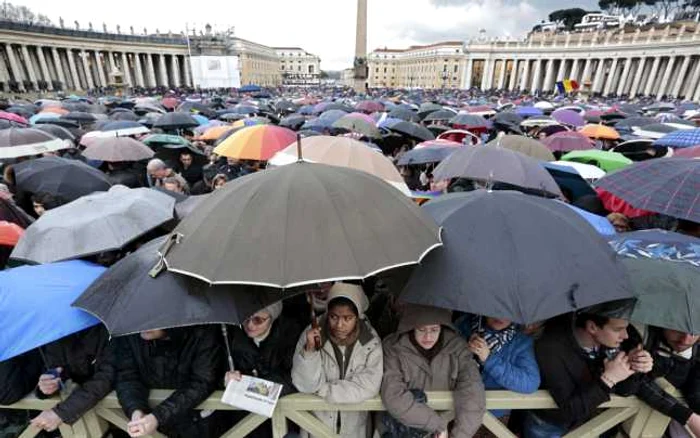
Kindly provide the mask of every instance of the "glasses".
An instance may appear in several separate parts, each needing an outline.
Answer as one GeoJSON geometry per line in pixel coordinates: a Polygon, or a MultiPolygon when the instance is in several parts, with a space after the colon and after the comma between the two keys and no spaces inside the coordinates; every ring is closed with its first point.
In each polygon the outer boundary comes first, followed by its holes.
{"type": "Polygon", "coordinates": [[[254,317],[247,318],[244,322],[245,326],[251,324],[257,326],[259,326],[265,324],[269,319],[270,321],[270,317],[252,316],[254,317]]]}

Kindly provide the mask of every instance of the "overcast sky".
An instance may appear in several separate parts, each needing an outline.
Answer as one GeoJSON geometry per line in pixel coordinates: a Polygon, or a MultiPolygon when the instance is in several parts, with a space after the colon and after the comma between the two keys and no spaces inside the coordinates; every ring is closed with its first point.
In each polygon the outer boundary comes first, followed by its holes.
{"type": "MultiPolygon", "coordinates": [[[[132,24],[136,30],[142,32],[145,25],[150,33],[158,29],[162,32],[184,30],[186,23],[202,28],[207,22],[221,29],[234,25],[236,36],[271,46],[299,46],[321,57],[323,70],[338,70],[351,66],[354,50],[356,11],[356,0],[241,0],[226,2],[219,0],[182,1],[116,0],[86,2],[82,0],[13,0],[12,4],[29,6],[34,12],[45,14],[57,24],[62,16],[66,26],[73,26],[76,19],[85,29],[91,21],[95,29],[102,29],[103,22],[113,31],[118,23],[125,34],[132,24]]],[[[379,47],[403,48],[413,44],[424,44],[446,40],[459,40],[478,35],[480,29],[484,28],[489,36],[523,36],[533,25],[547,17],[548,13],[563,6],[563,2],[552,0],[369,0],[368,23],[368,49],[372,50],[379,47]]],[[[576,0],[564,7],[581,7],[588,10],[597,9],[597,0],[576,0]]]]}

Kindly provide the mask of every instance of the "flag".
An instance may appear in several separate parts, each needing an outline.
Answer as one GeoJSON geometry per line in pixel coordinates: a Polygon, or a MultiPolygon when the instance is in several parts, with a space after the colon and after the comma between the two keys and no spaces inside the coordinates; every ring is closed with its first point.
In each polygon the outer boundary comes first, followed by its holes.
{"type": "Polygon", "coordinates": [[[556,86],[560,94],[564,94],[567,92],[565,86],[564,81],[558,81],[557,83],[556,81],[556,86]]]}

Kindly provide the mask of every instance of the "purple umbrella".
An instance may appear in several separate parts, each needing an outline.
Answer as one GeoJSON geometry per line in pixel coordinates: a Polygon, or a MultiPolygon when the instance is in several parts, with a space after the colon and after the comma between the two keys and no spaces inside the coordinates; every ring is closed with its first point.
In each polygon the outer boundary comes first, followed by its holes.
{"type": "Polygon", "coordinates": [[[564,132],[559,132],[543,139],[542,142],[546,147],[552,151],[590,150],[593,146],[589,138],[578,132],[572,131],[566,131],[564,132]]]}
{"type": "Polygon", "coordinates": [[[544,114],[542,110],[538,108],[534,107],[522,106],[524,107],[518,107],[515,112],[519,115],[524,117],[539,116],[544,114]]]}
{"type": "Polygon", "coordinates": [[[585,121],[581,115],[573,111],[564,109],[560,109],[553,112],[552,115],[553,118],[560,123],[576,127],[580,127],[585,125],[585,121]]]}

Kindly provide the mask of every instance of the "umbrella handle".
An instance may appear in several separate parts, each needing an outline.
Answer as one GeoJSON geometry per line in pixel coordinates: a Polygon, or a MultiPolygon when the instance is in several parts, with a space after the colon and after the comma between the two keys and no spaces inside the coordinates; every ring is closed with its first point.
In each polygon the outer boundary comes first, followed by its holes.
{"type": "Polygon", "coordinates": [[[232,352],[230,347],[228,335],[227,328],[225,324],[221,324],[221,327],[223,335],[225,340],[225,344],[227,352],[227,359],[229,367],[229,372],[234,372],[235,368],[234,363],[232,357],[232,352]]]}
{"type": "Polygon", "coordinates": [[[172,233],[167,239],[163,245],[158,251],[159,255],[159,259],[155,266],[149,271],[149,277],[155,278],[166,268],[165,257],[173,245],[179,243],[182,235],[178,233],[172,233]]]}

